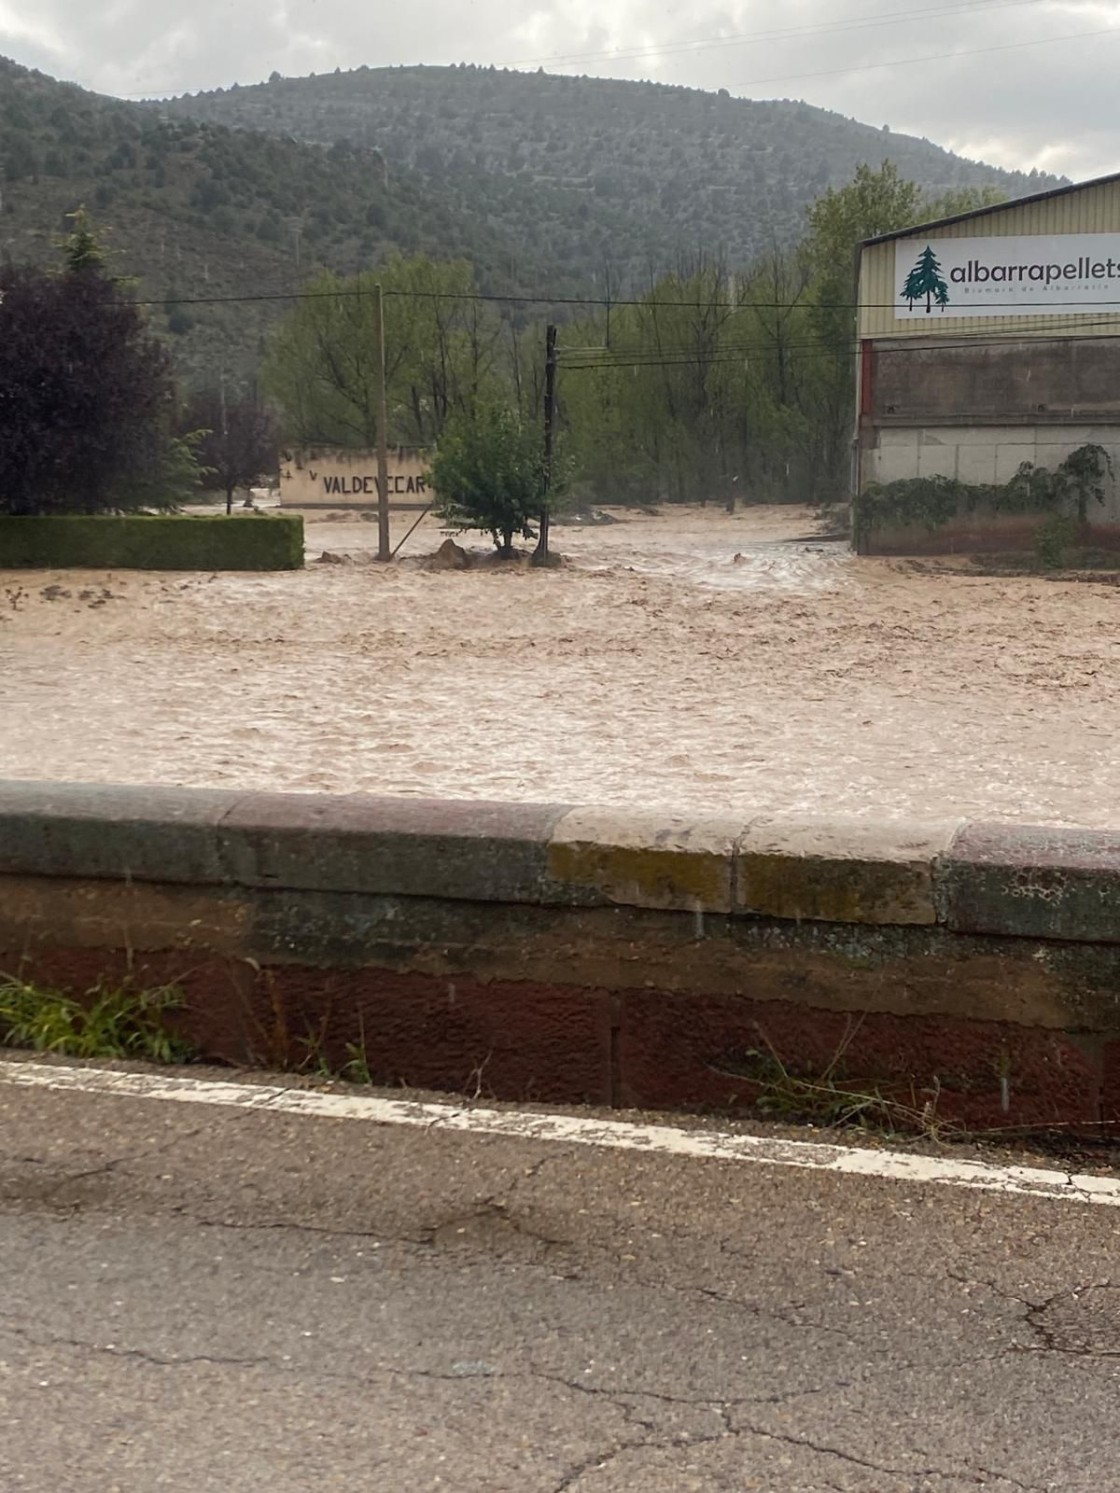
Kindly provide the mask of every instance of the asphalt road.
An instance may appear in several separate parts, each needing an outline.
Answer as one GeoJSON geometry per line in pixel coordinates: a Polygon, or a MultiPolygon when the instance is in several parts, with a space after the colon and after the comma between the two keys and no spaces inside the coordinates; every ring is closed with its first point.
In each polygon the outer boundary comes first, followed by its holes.
{"type": "Polygon", "coordinates": [[[0,1488],[43,1493],[376,1491],[380,1493],[661,1493],[826,1490],[890,1493],[1120,1489],[1120,1209],[768,1167],[105,1096],[0,1087],[0,1488]]]}

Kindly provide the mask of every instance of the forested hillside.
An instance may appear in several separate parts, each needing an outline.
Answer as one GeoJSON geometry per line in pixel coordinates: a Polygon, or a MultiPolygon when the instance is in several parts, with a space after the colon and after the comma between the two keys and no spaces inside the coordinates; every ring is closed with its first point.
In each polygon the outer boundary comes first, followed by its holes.
{"type": "Polygon", "coordinates": [[[496,229],[423,190],[408,173],[388,174],[379,152],[368,148],[330,149],[183,119],[163,120],[148,109],[93,94],[0,59],[0,250],[7,261],[52,262],[69,213],[84,203],[112,253],[114,272],[136,277],[138,295],[152,302],[153,325],[170,338],[179,367],[195,381],[227,372],[237,380],[255,373],[266,333],[286,303],[235,298],[273,295],[294,289],[323,266],[349,273],[398,252],[470,259],[486,289],[510,290],[547,278],[552,265],[539,265],[510,248],[496,229]]]}
{"type": "Polygon", "coordinates": [[[1011,195],[1050,183],[966,162],[930,144],[887,133],[797,103],[758,103],[683,89],[472,68],[369,69],[269,83],[148,105],[108,99],[0,59],[0,249],[6,260],[46,262],[66,227],[66,214],[85,203],[114,253],[116,272],[134,276],[182,370],[193,382],[252,376],[284,302],[274,299],[323,269],[355,274],[398,252],[469,261],[482,290],[567,296],[644,293],[655,279],[702,254],[741,272],[776,245],[793,244],[804,232],[806,207],[828,187],[849,180],[857,164],[889,158],[931,198],[963,186],[991,186],[1011,195]]]}
{"type": "MultiPolygon", "coordinates": [[[[539,423],[545,323],[560,320],[559,432],[577,493],[589,499],[830,498],[844,493],[853,402],[852,252],[860,238],[1052,182],[971,164],[935,147],[792,103],[758,103],[681,89],[463,68],[362,69],[156,104],[133,104],[97,96],[0,59],[0,253],[7,262],[53,263],[74,210],[85,205],[116,277],[130,277],[156,331],[171,345],[181,383],[227,420],[232,398],[259,384],[273,401],[284,438],[369,445],[376,430],[372,353],[375,284],[385,290],[391,438],[431,446],[454,424],[500,408],[539,423]]],[[[265,412],[242,404],[250,422],[265,412]]]]}
{"type": "Polygon", "coordinates": [[[311,140],[341,151],[376,148],[384,155],[391,180],[408,180],[457,218],[474,218],[498,229],[530,259],[558,261],[567,279],[600,284],[608,273],[625,290],[641,290],[685,255],[720,256],[733,269],[743,269],[762,254],[803,235],[806,207],[826,190],[849,181],[858,165],[890,161],[931,198],[965,187],[993,187],[1010,197],[1056,185],[1056,178],[1005,172],[960,158],[926,141],[885,131],[794,101],[755,101],[679,87],[464,67],[367,68],[303,78],[274,78],[264,84],[190,96],[152,107],[165,118],[203,120],[311,140]]]}

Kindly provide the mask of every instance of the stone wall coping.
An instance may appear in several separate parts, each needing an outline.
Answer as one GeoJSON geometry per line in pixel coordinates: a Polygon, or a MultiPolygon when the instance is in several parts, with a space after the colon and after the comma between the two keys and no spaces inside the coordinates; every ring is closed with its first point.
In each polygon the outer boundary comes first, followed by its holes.
{"type": "Polygon", "coordinates": [[[797,815],[678,815],[670,811],[447,799],[255,792],[133,785],[0,781],[0,876],[51,877],[571,906],[620,906],[723,916],[878,925],[929,924],[960,932],[1120,944],[1120,832],[950,819],[843,818],[797,815]]]}

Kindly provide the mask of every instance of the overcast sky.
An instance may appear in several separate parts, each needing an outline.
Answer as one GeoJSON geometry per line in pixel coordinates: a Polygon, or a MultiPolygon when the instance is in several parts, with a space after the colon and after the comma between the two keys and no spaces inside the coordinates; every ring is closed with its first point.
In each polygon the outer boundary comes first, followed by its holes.
{"type": "Polygon", "coordinates": [[[1079,179],[1120,169],[1120,114],[1115,105],[1120,57],[1120,0],[751,0],[532,0],[520,7],[507,0],[411,0],[406,4],[344,0],[131,0],[0,0],[0,51],[27,65],[108,93],[131,96],[184,92],[263,80],[274,69],[290,76],[369,64],[472,62],[678,83],[758,98],[799,98],[870,123],[929,138],[964,154],[1009,167],[1046,169],[1079,179]]]}

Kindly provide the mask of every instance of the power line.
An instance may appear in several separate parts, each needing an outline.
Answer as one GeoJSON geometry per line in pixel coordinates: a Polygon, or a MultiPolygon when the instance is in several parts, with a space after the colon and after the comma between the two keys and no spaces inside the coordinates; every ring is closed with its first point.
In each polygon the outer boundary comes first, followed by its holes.
{"type": "MultiPolygon", "coordinates": [[[[312,300],[349,299],[375,296],[375,290],[371,288],[341,288],[318,291],[280,291],[249,294],[172,297],[159,297],[132,300],[131,304],[145,307],[179,305],[238,304],[312,300]]],[[[592,297],[573,297],[505,294],[477,292],[438,292],[383,289],[384,298],[427,299],[518,304],[555,305],[600,305],[642,304],[638,301],[628,302],[598,300],[592,297]]]]}
{"type": "MultiPolygon", "coordinates": [[[[609,369],[616,366],[634,366],[635,362],[648,361],[654,364],[666,357],[683,362],[704,360],[714,356],[748,358],[753,354],[779,356],[789,352],[812,351],[834,356],[838,349],[853,355],[867,347],[874,356],[890,356],[903,353],[928,353],[950,345],[957,349],[961,347],[988,347],[1006,345],[1015,335],[979,337],[974,334],[965,339],[934,343],[912,339],[893,341],[886,345],[879,339],[863,339],[853,336],[832,345],[820,338],[786,341],[772,338],[748,343],[717,343],[707,349],[683,347],[620,349],[605,356],[591,357],[570,356],[571,349],[560,349],[562,367],[574,369],[609,369]]],[[[1070,328],[1042,337],[1018,338],[1032,342],[1076,341],[1085,332],[1083,328],[1070,328]]]]}
{"type": "MultiPolygon", "coordinates": [[[[690,299],[617,298],[465,292],[410,291],[385,288],[384,298],[412,299],[552,306],[569,305],[607,309],[640,308],[655,312],[662,309],[684,309],[735,312],[753,310],[894,310],[899,302],[835,301],[761,301],[750,299],[730,302],[690,299]]],[[[148,308],[160,306],[238,304],[361,298],[374,296],[373,288],[339,289],[316,291],[280,291],[248,294],[177,297],[166,296],[130,300],[130,304],[148,308]]],[[[996,308],[1022,310],[1025,318],[1035,311],[1056,307],[1073,308],[1086,304],[1078,301],[1033,299],[1029,301],[998,301],[977,303],[968,314],[979,316],[996,308]]],[[[1120,298],[1094,302],[1093,307],[1120,307],[1120,298]]],[[[1094,315],[1093,309],[1082,312],[1071,310],[1070,315],[1094,315]]]]}
{"type": "Polygon", "coordinates": [[[862,64],[795,74],[786,74],[742,80],[736,84],[738,89],[774,83],[791,82],[895,68],[944,60],[950,60],[1032,47],[1120,34],[1120,28],[1112,26],[1096,30],[994,45],[986,47],[964,49],[918,57],[900,58],[878,63],[862,64]]]}
{"type": "MultiPolygon", "coordinates": [[[[982,345],[1003,343],[1014,339],[1036,341],[1068,340],[1080,335],[1089,327],[1099,328],[1112,327],[1120,336],[1120,322],[1114,314],[1107,316],[1093,316],[1086,321],[1055,317],[1055,325],[1043,333],[1026,333],[1020,330],[984,333],[973,331],[950,334],[945,338],[919,334],[868,337],[852,332],[853,345],[890,342],[891,348],[904,345],[926,350],[951,342],[955,345],[966,342],[982,345]]],[[[624,343],[608,347],[571,343],[559,349],[567,361],[608,361],[615,356],[629,357],[649,351],[656,355],[666,350],[684,356],[704,349],[694,340],[648,349],[644,346],[629,347],[624,343]]],[[[716,338],[723,350],[748,351],[761,347],[820,346],[821,336],[802,329],[785,339],[775,329],[763,327],[754,332],[749,340],[716,338]]]]}
{"type": "MultiPolygon", "coordinates": [[[[617,355],[597,359],[573,360],[566,356],[572,349],[561,349],[561,368],[571,372],[609,372],[617,369],[668,368],[725,365],[744,366],[754,356],[771,360],[781,357],[803,362],[817,360],[853,362],[856,356],[867,347],[866,341],[854,337],[831,347],[819,341],[769,342],[720,346],[705,350],[679,348],[618,350],[617,355]]],[[[928,353],[945,344],[910,339],[885,346],[871,345],[868,349],[875,358],[928,353]]],[[[981,348],[1006,343],[1008,334],[988,337],[969,336],[965,346],[981,348]]],[[[1052,342],[1074,339],[1085,328],[1078,328],[1028,340],[1052,342]]]]}
{"type": "MultiPolygon", "coordinates": [[[[560,367],[569,372],[608,372],[617,369],[700,366],[719,362],[746,366],[753,359],[775,361],[780,357],[802,360],[826,360],[852,362],[862,350],[859,343],[854,341],[830,347],[820,342],[783,345],[760,344],[753,348],[731,352],[718,348],[706,353],[656,355],[637,354],[612,361],[575,363],[561,360],[560,367]]],[[[929,347],[918,347],[905,344],[886,347],[873,347],[869,350],[874,358],[909,356],[932,351],[929,347]]],[[[995,345],[992,341],[978,340],[968,345],[979,348],[995,345]]]]}
{"type": "MultiPolygon", "coordinates": [[[[829,22],[764,31],[732,33],[728,35],[642,48],[621,48],[516,59],[505,65],[511,69],[545,67],[570,68],[589,61],[628,61],[672,55],[679,55],[751,42],[777,41],[881,28],[909,21],[938,18],[962,14],[967,16],[1012,8],[1025,8],[1047,3],[1047,0],[973,0],[971,4],[955,0],[953,4],[883,12],[861,20],[829,22]]],[[[175,89],[151,88],[136,92],[121,93],[114,96],[126,100],[164,101],[160,96],[175,95],[175,89]]],[[[242,85],[247,88],[265,86],[258,83],[242,85]]]]}
{"type": "Polygon", "coordinates": [[[951,5],[888,12],[862,20],[830,22],[767,31],[734,33],[728,36],[706,38],[639,49],[622,48],[517,60],[508,65],[513,68],[544,66],[572,67],[587,61],[626,61],[681,54],[750,42],[781,41],[805,36],[826,35],[884,27],[907,21],[936,18],[961,13],[969,15],[1010,8],[1023,8],[1040,4],[1047,0],[995,0],[991,3],[962,4],[957,0],[951,5]]]}

